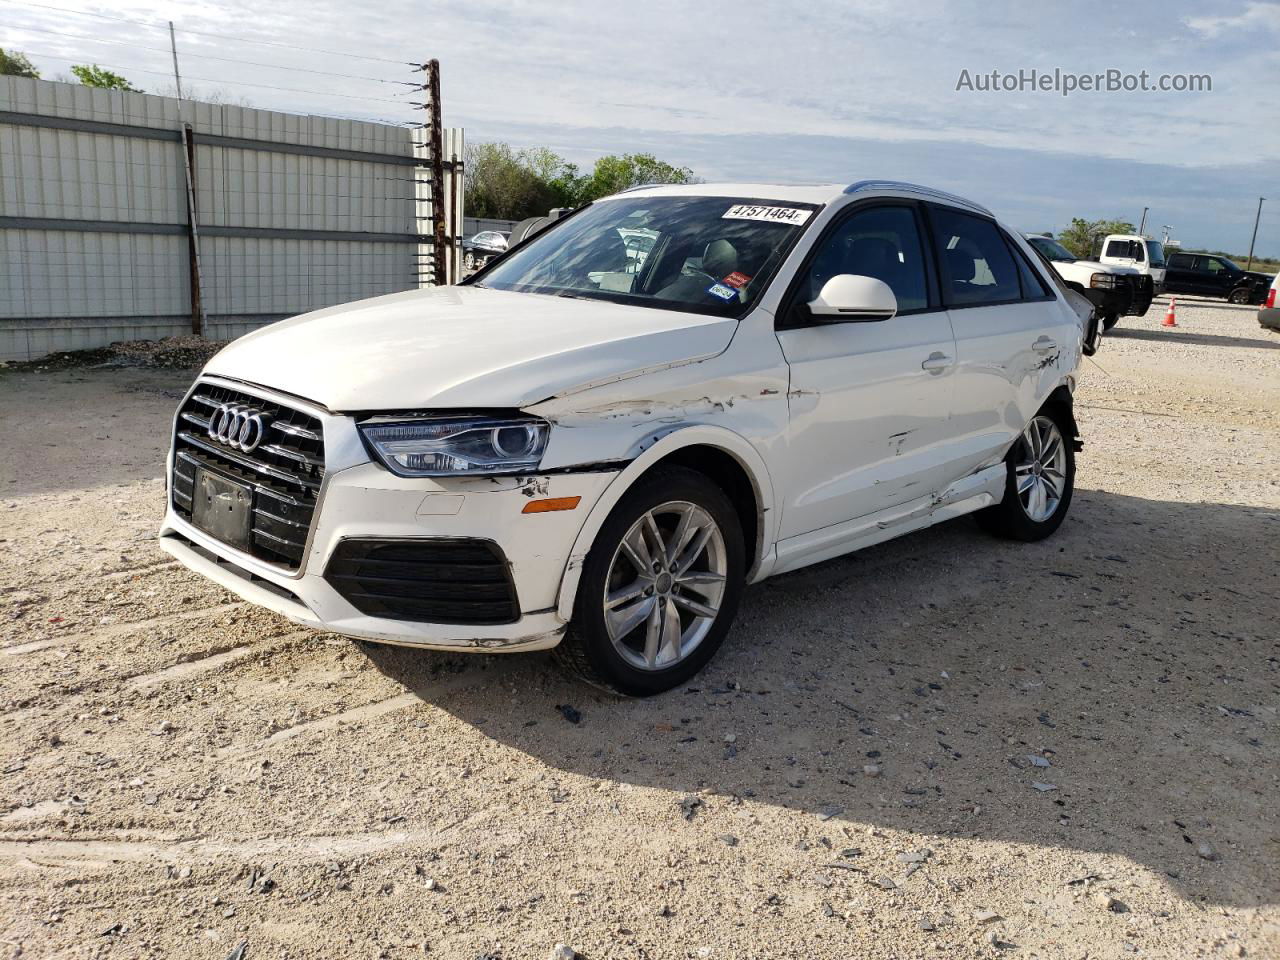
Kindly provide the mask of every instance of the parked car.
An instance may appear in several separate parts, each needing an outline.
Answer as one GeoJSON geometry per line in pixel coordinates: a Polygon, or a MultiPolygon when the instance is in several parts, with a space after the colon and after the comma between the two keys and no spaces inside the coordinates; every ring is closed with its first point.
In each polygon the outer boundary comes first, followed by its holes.
{"type": "Polygon", "coordinates": [[[554,222],[462,285],[394,294],[295,317],[236,340],[211,360],[178,406],[169,463],[168,503],[159,543],[182,563],[245,598],[310,627],[365,639],[442,650],[493,651],[557,649],[561,660],[593,683],[636,696],[667,690],[696,674],[726,638],[746,585],[969,513],[998,536],[1031,542],[1053,534],[1071,506],[1078,435],[1072,401],[1084,327],[1061,287],[1025,240],[978,204],[928,187],[864,180],[844,188],[709,184],[647,187],[600,200],[554,222]],[[654,237],[638,270],[624,236],[654,237]]]}
{"type": "Polygon", "coordinates": [[[1154,294],[1154,287],[1150,277],[1131,267],[1125,267],[1077,258],[1060,243],[1051,237],[1040,235],[1026,235],[1027,241],[1052,264],[1054,270],[1068,286],[1086,297],[1094,306],[1106,330],[1112,329],[1123,315],[1144,316],[1148,310],[1154,294]]]}
{"type": "Polygon", "coordinates": [[[462,242],[464,257],[464,266],[468,269],[473,269],[483,265],[489,258],[505,252],[508,248],[508,241],[509,235],[498,231],[481,231],[468,238],[464,238],[462,242]]]}
{"type": "Polygon", "coordinates": [[[1170,294],[1189,294],[1223,298],[1234,304],[1262,303],[1273,278],[1269,275],[1242,269],[1226,257],[1208,254],[1180,252],[1170,255],[1165,287],[1170,294]]]}
{"type": "Polygon", "coordinates": [[[1258,312],[1258,320],[1261,326],[1280,331],[1280,303],[1277,302],[1280,297],[1280,274],[1277,274],[1272,280],[1266,296],[1258,312]]]}
{"type": "Polygon", "coordinates": [[[1165,251],[1161,242],[1143,235],[1132,235],[1112,234],[1104,238],[1097,260],[1103,264],[1131,268],[1151,278],[1154,294],[1158,295],[1163,291],[1167,265],[1165,251]]]}

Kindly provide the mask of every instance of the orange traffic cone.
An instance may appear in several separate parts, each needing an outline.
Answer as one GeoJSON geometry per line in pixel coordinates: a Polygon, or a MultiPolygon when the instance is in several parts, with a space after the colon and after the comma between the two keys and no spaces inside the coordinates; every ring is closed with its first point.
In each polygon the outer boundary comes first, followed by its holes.
{"type": "Polygon", "coordinates": [[[1162,325],[1166,327],[1176,327],[1175,308],[1176,298],[1171,298],[1169,306],[1164,319],[1162,325]]]}

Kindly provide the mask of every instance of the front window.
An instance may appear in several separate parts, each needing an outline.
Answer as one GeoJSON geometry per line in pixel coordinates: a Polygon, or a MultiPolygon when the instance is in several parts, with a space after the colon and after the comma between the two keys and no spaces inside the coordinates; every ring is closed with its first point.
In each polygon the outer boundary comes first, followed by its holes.
{"type": "Polygon", "coordinates": [[[724,316],[740,316],[759,296],[818,209],[816,205],[746,198],[691,196],[639,196],[600,201],[525,243],[478,278],[475,285],[510,291],[593,299],[724,316]]]}
{"type": "Polygon", "coordinates": [[[1055,239],[1044,237],[1028,237],[1028,242],[1050,261],[1065,262],[1074,262],[1077,258],[1055,239]]]}
{"type": "Polygon", "coordinates": [[[1161,268],[1166,267],[1166,257],[1164,249],[1160,241],[1148,240],[1147,245],[1150,267],[1161,268]]]}

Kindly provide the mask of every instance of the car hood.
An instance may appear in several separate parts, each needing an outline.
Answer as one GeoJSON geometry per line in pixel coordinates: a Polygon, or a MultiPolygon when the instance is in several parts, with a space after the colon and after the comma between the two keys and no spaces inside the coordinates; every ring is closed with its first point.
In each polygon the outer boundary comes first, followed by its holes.
{"type": "Polygon", "coordinates": [[[1116,274],[1138,274],[1141,272],[1135,268],[1108,264],[1104,264],[1098,261],[1084,260],[1077,260],[1073,262],[1077,266],[1100,272],[1116,274]]]}
{"type": "Polygon", "coordinates": [[[521,407],[580,388],[713,356],[727,348],[737,324],[735,320],[592,300],[517,293],[465,286],[415,290],[327,308],[270,325],[232,342],[211,360],[204,372],[259,384],[317,402],[332,411],[369,411],[433,407],[456,408],[521,407]]]}

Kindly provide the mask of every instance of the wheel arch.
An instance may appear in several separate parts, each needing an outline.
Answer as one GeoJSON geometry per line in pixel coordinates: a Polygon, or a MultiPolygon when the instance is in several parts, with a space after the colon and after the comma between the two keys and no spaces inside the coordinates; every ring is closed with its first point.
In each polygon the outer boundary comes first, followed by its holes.
{"type": "Polygon", "coordinates": [[[628,465],[610,485],[591,510],[573,545],[562,577],[557,606],[558,617],[567,622],[571,617],[584,562],[603,524],[618,502],[643,476],[665,465],[680,465],[702,472],[724,489],[743,520],[744,539],[752,551],[746,580],[751,581],[776,540],[777,517],[772,482],[763,458],[744,437],[722,427],[695,425],[675,430],[659,437],[628,465]]]}
{"type": "Polygon", "coordinates": [[[1074,415],[1074,396],[1069,386],[1065,383],[1060,383],[1049,395],[1041,406],[1038,412],[1052,410],[1060,412],[1068,429],[1070,439],[1074,450],[1078,452],[1083,448],[1078,425],[1074,415]]]}

